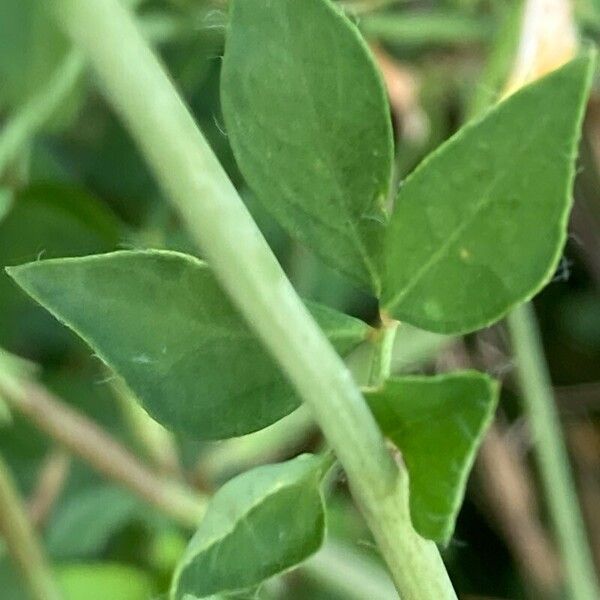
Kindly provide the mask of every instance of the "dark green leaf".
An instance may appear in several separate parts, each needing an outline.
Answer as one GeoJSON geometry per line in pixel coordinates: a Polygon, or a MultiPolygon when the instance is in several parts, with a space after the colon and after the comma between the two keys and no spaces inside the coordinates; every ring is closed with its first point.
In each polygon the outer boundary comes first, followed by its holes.
{"type": "Polygon", "coordinates": [[[324,509],[319,487],[322,474],[322,460],[314,456],[304,455],[285,463],[259,467],[240,475],[223,486],[214,497],[176,572],[171,590],[171,600],[182,600],[188,594],[201,598],[248,588],[259,584],[264,580],[296,565],[318,550],[323,541],[324,531],[324,509]]]}
{"type": "MultiPolygon", "coordinates": [[[[9,273],[31,296],[82,337],[107,364],[122,376],[147,411],[158,421],[171,429],[197,438],[214,439],[245,434],[262,428],[294,410],[300,403],[283,375],[221,290],[212,273],[204,263],[190,256],[166,251],[115,252],[114,253],[81,258],[40,261],[9,269],[9,273]]],[[[362,322],[324,307],[311,305],[313,314],[340,353],[346,354],[366,337],[369,328],[362,322]]]]}
{"type": "Polygon", "coordinates": [[[376,293],[380,287],[380,247],[387,218],[386,207],[391,181],[393,151],[389,110],[381,80],[370,54],[357,29],[327,0],[233,0],[222,77],[222,104],[229,137],[240,168],[251,188],[285,228],[333,266],[376,293]]]}
{"type": "Polygon", "coordinates": [[[422,536],[447,544],[454,529],[455,521],[463,499],[467,479],[484,432],[491,421],[497,401],[498,385],[484,374],[473,371],[431,377],[409,376],[388,380],[382,389],[367,394],[368,402],[383,432],[401,451],[409,473],[410,489],[410,509],[414,527],[422,536]]]}
{"type": "Polygon", "coordinates": [[[402,185],[386,238],[386,266],[383,281],[383,307],[395,317],[428,330],[446,333],[466,332],[488,325],[501,317],[513,306],[535,295],[550,279],[556,267],[565,242],[579,132],[595,62],[589,52],[536,83],[522,89],[490,111],[480,120],[467,126],[424,161],[402,185]]]}

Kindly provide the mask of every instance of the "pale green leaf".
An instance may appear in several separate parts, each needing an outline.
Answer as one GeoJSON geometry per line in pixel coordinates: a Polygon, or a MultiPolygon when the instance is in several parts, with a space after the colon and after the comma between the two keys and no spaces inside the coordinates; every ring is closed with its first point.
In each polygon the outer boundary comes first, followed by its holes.
{"type": "MultiPolygon", "coordinates": [[[[30,295],[83,338],[103,361],[123,377],[132,391],[153,418],[170,429],[200,439],[215,439],[245,434],[265,427],[297,408],[299,401],[277,366],[229,301],[205,263],[193,257],[169,251],[126,251],[88,257],[40,261],[8,269],[9,273],[30,295]]],[[[322,306],[310,305],[313,314],[339,352],[344,355],[364,339],[370,328],[360,321],[322,306]]]]}
{"type": "Polygon", "coordinates": [[[476,89],[468,106],[468,112],[471,117],[477,116],[494,104],[502,94],[515,63],[516,56],[521,38],[525,4],[525,0],[517,0],[511,3],[499,3],[494,7],[495,17],[498,25],[493,35],[485,59],[485,65],[479,76],[476,89]]]}
{"type": "Polygon", "coordinates": [[[462,45],[484,42],[491,34],[490,22],[456,11],[441,10],[431,11],[418,10],[413,12],[400,11],[396,12],[374,12],[361,18],[359,24],[366,37],[403,49],[419,49],[428,47],[462,45]]]}
{"type": "Polygon", "coordinates": [[[327,262],[359,283],[376,292],[380,289],[380,248],[387,216],[386,203],[391,183],[393,148],[388,104],[380,76],[365,44],[356,28],[327,0],[233,0],[222,77],[222,105],[229,138],[240,168],[250,186],[265,205],[288,231],[307,245],[327,262]]]}
{"type": "Polygon", "coordinates": [[[153,587],[150,577],[140,570],[130,566],[111,563],[87,563],[67,565],[59,567],[57,573],[57,579],[65,600],[148,600],[153,597],[153,587]]]}
{"type": "Polygon", "coordinates": [[[425,329],[445,333],[457,333],[475,330],[499,319],[513,306],[535,295],[552,278],[565,242],[579,132],[595,62],[589,52],[539,81],[522,89],[490,111],[480,120],[468,125],[421,164],[402,185],[386,237],[385,268],[383,279],[383,308],[394,317],[425,329]]]}
{"type": "Polygon", "coordinates": [[[182,600],[188,594],[201,598],[250,588],[275,575],[296,565],[318,550],[322,543],[324,534],[324,510],[320,489],[323,461],[315,456],[304,455],[285,463],[259,467],[240,475],[223,486],[214,497],[176,572],[171,589],[171,600],[182,600]]]}
{"type": "Polygon", "coordinates": [[[367,400],[384,434],[400,449],[409,473],[411,519],[415,528],[422,536],[446,544],[453,532],[456,518],[463,500],[466,483],[478,448],[487,427],[491,421],[497,403],[498,385],[484,374],[472,370],[433,377],[419,376],[407,376],[388,380],[381,390],[368,393],[367,400]]]}

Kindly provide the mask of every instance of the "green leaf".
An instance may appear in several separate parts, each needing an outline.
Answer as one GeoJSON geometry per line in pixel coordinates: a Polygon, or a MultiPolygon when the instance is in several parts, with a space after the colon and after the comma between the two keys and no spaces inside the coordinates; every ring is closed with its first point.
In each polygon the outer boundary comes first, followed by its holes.
{"type": "Polygon", "coordinates": [[[233,0],[222,75],[222,105],[229,138],[240,168],[250,187],[290,234],[301,240],[330,264],[364,286],[378,293],[380,286],[380,247],[387,218],[386,205],[391,183],[393,148],[388,104],[380,76],[367,47],[356,28],[327,0],[233,0]]]}
{"type": "Polygon", "coordinates": [[[486,51],[485,64],[478,78],[477,87],[468,106],[468,112],[471,117],[476,117],[495,103],[502,94],[515,63],[516,56],[521,38],[525,4],[525,0],[517,0],[511,3],[498,3],[493,8],[497,25],[495,32],[491,37],[490,44],[486,51]]]}
{"type": "MultiPolygon", "coordinates": [[[[40,261],[9,269],[9,273],[30,295],[83,338],[103,361],[123,377],[132,391],[153,418],[172,430],[201,439],[215,439],[240,435],[263,428],[294,410],[300,403],[283,375],[222,291],[208,267],[197,258],[169,251],[128,251],[80,258],[40,261]]],[[[346,354],[366,337],[370,328],[362,322],[324,307],[311,305],[313,314],[340,354],[346,354]]]]}
{"type": "Polygon", "coordinates": [[[492,379],[474,370],[430,377],[422,376],[408,376],[388,380],[382,389],[367,394],[367,400],[384,434],[400,449],[409,473],[411,519],[415,528],[422,536],[445,544],[449,541],[463,499],[466,484],[478,447],[491,420],[497,403],[498,386],[492,379]]]}
{"type": "Polygon", "coordinates": [[[139,500],[121,489],[113,486],[97,485],[71,496],[53,513],[47,529],[46,543],[49,551],[54,558],[92,556],[104,550],[109,540],[138,514],[142,512],[139,500]]]}
{"type": "Polygon", "coordinates": [[[94,563],[90,564],[76,564],[59,567],[57,574],[58,582],[63,592],[65,600],[147,600],[153,597],[153,587],[149,576],[140,570],[129,566],[110,563],[94,563]]]}
{"type": "Polygon", "coordinates": [[[259,467],[243,474],[226,483],[215,495],[175,574],[171,590],[171,600],[182,600],[188,593],[199,598],[246,589],[259,584],[264,580],[296,565],[318,550],[324,538],[324,509],[319,487],[323,469],[323,461],[315,456],[303,455],[295,459],[284,463],[259,467]]]}
{"type": "MultiPolygon", "coordinates": [[[[0,223],[0,266],[12,265],[35,260],[40,257],[53,258],[64,256],[78,256],[113,250],[121,239],[122,226],[108,208],[92,195],[78,188],[63,184],[39,184],[30,186],[17,194],[9,211],[0,223]]],[[[44,311],[30,302],[4,273],[0,273],[0,295],[2,307],[0,314],[0,341],[10,350],[21,352],[39,359],[49,352],[56,354],[68,347],[69,340],[62,328],[44,311]]]]}
{"type": "Polygon", "coordinates": [[[18,107],[32,94],[45,84],[52,75],[54,69],[65,55],[69,46],[67,41],[55,22],[50,18],[42,5],[34,0],[1,0],[0,5],[0,38],[2,42],[0,54],[0,79],[2,83],[0,94],[0,110],[13,109],[18,107]]]}
{"type": "Polygon", "coordinates": [[[402,185],[386,238],[383,308],[394,317],[422,328],[442,333],[457,333],[475,330],[496,321],[515,305],[535,295],[552,278],[565,242],[579,132],[595,62],[593,54],[588,52],[538,82],[524,88],[491,110],[480,120],[466,126],[422,163],[402,185]]]}
{"type": "Polygon", "coordinates": [[[419,49],[432,47],[473,44],[485,41],[491,34],[490,22],[456,11],[441,10],[431,11],[418,10],[414,12],[375,12],[364,16],[360,21],[360,27],[367,38],[373,38],[380,42],[392,45],[396,48],[411,49],[419,49]]]}

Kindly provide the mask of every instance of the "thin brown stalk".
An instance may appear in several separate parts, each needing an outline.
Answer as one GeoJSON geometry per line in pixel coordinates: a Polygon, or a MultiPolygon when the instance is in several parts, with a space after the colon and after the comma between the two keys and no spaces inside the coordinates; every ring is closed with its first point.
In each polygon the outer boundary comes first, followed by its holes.
{"type": "Polygon", "coordinates": [[[28,519],[24,505],[17,490],[11,474],[4,460],[0,456],[0,532],[10,555],[22,573],[24,581],[33,600],[61,600],[61,595],[54,581],[50,567],[28,519]]]}
{"type": "Polygon", "coordinates": [[[540,520],[538,503],[532,485],[531,478],[523,459],[514,446],[509,443],[497,422],[490,429],[481,448],[475,467],[475,472],[480,483],[483,498],[493,516],[493,520],[508,545],[523,579],[532,590],[532,597],[548,597],[559,589],[562,577],[559,562],[550,539],[540,520]]]}
{"type": "Polygon", "coordinates": [[[71,463],[71,458],[63,449],[58,448],[51,451],[45,460],[41,467],[36,486],[32,494],[27,503],[27,511],[31,522],[34,526],[39,527],[43,525],[50,513],[63,488],[69,474],[71,463]]]}
{"type": "Polygon", "coordinates": [[[110,479],[119,483],[149,503],[155,506],[185,526],[194,527],[198,523],[205,511],[205,501],[177,482],[157,475],[145,465],[133,454],[92,421],[63,402],[39,384],[24,380],[16,381],[1,377],[0,382],[0,393],[14,409],[22,414],[35,425],[67,449],[87,462],[98,471],[110,479]]]}

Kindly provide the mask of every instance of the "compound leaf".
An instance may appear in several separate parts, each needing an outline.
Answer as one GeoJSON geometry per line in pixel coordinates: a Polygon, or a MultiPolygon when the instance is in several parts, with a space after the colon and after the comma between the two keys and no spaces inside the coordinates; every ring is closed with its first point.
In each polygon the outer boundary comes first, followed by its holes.
{"type": "Polygon", "coordinates": [[[386,204],[391,184],[393,149],[389,109],[381,79],[373,60],[357,29],[327,0],[233,0],[222,75],[222,105],[229,138],[239,166],[249,185],[262,202],[291,234],[306,244],[331,265],[374,292],[380,289],[380,248],[387,219],[386,204]]]}
{"type": "Polygon", "coordinates": [[[400,450],[409,473],[411,519],[415,528],[422,536],[443,543],[449,542],[464,495],[467,479],[484,432],[491,421],[497,401],[498,385],[484,374],[472,370],[433,377],[421,376],[407,376],[388,380],[381,390],[368,393],[367,398],[372,411],[383,432],[400,450]]]}
{"type": "MultiPolygon", "coordinates": [[[[104,362],[121,376],[149,414],[169,429],[200,439],[216,439],[241,435],[263,428],[296,409],[300,403],[278,368],[229,301],[205,263],[191,256],[167,251],[125,251],[85,257],[39,261],[6,270],[26,292],[84,339],[104,362]]],[[[313,314],[339,352],[345,355],[366,337],[369,328],[359,320],[318,305],[310,305],[313,314]]]]}
{"type": "Polygon", "coordinates": [[[307,454],[287,462],[255,468],[229,481],[213,497],[201,525],[192,539],[175,574],[171,589],[171,600],[183,600],[188,594],[199,599],[250,588],[275,575],[296,565],[318,550],[324,538],[324,509],[320,489],[320,482],[323,472],[323,460],[307,454]]]}
{"type": "Polygon", "coordinates": [[[386,237],[382,305],[394,317],[422,328],[442,333],[457,333],[471,331],[494,322],[515,305],[533,296],[548,282],[555,270],[565,242],[579,132],[595,62],[593,53],[587,53],[533,84],[522,89],[494,108],[481,119],[466,126],[420,165],[401,187],[386,237]]]}

